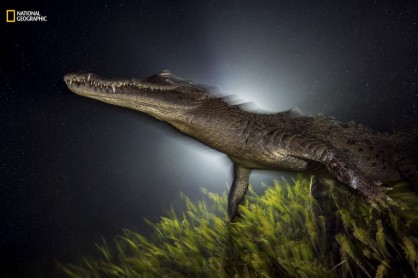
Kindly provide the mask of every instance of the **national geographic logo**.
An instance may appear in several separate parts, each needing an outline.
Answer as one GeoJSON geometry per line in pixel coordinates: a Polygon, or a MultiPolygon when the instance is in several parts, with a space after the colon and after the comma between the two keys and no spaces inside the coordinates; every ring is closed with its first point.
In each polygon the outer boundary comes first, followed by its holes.
{"type": "Polygon", "coordinates": [[[47,20],[47,16],[41,15],[39,11],[22,11],[10,10],[6,10],[6,22],[46,22],[47,20]]]}

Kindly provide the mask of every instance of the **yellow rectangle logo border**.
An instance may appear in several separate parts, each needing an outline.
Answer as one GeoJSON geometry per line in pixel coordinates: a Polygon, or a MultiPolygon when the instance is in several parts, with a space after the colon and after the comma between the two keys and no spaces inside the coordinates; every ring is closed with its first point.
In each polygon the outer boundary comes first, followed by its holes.
{"type": "Polygon", "coordinates": [[[16,20],[16,10],[6,10],[6,22],[15,22],[16,20]],[[12,19],[9,18],[9,14],[12,14],[12,19]]]}

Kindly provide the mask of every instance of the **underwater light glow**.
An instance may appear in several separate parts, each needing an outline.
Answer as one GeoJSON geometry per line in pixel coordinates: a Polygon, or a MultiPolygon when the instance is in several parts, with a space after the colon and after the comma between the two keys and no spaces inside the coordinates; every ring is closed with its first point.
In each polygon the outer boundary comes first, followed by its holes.
{"type": "MultiPolygon", "coordinates": [[[[221,70],[222,75],[217,76],[221,93],[227,96],[232,95],[233,104],[245,103],[244,108],[248,110],[251,110],[262,113],[273,113],[287,110],[295,107],[298,102],[295,98],[295,94],[284,88],[285,80],[279,78],[271,73],[267,74],[253,72],[249,69],[236,69],[221,70]]],[[[249,67],[252,65],[246,65],[249,67]]]]}
{"type": "Polygon", "coordinates": [[[181,175],[179,176],[174,176],[175,182],[178,184],[187,184],[197,186],[201,186],[215,190],[225,190],[227,182],[229,185],[232,180],[232,163],[225,154],[216,151],[198,142],[188,138],[173,136],[168,136],[161,144],[157,154],[160,161],[163,161],[169,158],[171,165],[167,168],[171,168],[175,175],[181,175]]]}

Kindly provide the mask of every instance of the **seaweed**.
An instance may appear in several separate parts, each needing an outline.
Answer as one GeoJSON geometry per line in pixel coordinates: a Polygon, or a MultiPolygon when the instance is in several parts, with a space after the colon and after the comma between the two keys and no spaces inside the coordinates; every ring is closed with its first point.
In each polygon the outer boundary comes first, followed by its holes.
{"type": "Polygon", "coordinates": [[[110,242],[103,238],[101,244],[96,244],[99,253],[94,256],[83,257],[76,263],[58,263],[59,270],[67,277],[418,277],[418,244],[416,207],[418,199],[415,193],[410,191],[405,183],[396,184],[390,194],[400,205],[399,210],[377,210],[344,187],[338,184],[329,185],[318,189],[313,177],[299,176],[290,182],[277,181],[260,196],[251,187],[239,208],[240,215],[233,222],[228,223],[226,214],[227,198],[226,193],[216,194],[202,188],[203,200],[193,203],[186,195],[181,194],[186,206],[185,212],[177,213],[173,209],[157,223],[147,222],[153,227],[154,233],[150,238],[133,231],[124,230],[122,235],[116,237],[110,242]],[[311,193],[323,190],[319,197],[311,193]]]}

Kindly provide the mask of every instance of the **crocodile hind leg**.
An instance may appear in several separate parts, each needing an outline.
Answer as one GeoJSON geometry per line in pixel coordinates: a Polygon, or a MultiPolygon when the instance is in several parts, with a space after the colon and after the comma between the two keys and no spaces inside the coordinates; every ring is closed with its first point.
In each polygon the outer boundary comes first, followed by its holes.
{"type": "Polygon", "coordinates": [[[324,153],[321,157],[329,172],[335,176],[340,181],[346,184],[358,192],[364,197],[373,205],[377,207],[387,207],[394,204],[392,200],[385,194],[385,188],[382,187],[375,183],[351,162],[349,157],[342,153],[329,150],[324,153]]]}
{"type": "Polygon", "coordinates": [[[385,188],[381,187],[376,184],[361,171],[352,160],[351,157],[326,142],[319,140],[307,140],[304,138],[297,136],[292,136],[293,146],[291,150],[293,156],[313,160],[322,163],[327,169],[330,174],[340,181],[346,184],[368,200],[373,205],[377,207],[387,207],[390,205],[394,205],[393,201],[385,194],[385,188]]]}

